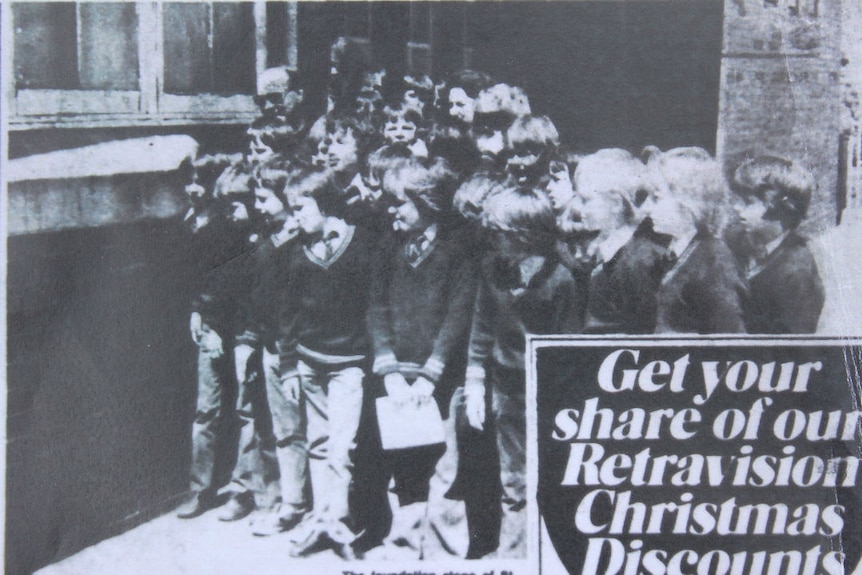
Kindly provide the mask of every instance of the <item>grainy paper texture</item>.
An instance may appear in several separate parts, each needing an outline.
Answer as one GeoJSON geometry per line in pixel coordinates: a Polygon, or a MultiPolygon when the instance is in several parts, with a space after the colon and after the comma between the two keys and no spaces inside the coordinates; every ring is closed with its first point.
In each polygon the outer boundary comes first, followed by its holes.
{"type": "Polygon", "coordinates": [[[5,383],[4,568],[8,574],[281,573],[480,575],[860,574],[859,498],[862,199],[862,4],[856,0],[572,0],[545,2],[2,2],[0,17],[5,383]],[[409,420],[394,436],[378,419],[378,401],[395,411],[382,421],[409,420]]]}

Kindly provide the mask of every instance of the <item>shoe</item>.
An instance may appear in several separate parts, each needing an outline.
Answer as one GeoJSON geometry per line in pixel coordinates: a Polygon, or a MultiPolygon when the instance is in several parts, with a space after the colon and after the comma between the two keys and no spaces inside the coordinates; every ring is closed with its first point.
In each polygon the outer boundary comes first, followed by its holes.
{"type": "Polygon", "coordinates": [[[289,552],[290,557],[295,558],[306,557],[318,551],[325,549],[329,540],[326,536],[326,531],[319,525],[309,529],[303,538],[295,543],[289,552]]]}
{"type": "Polygon", "coordinates": [[[223,508],[218,516],[219,520],[225,522],[237,521],[249,515],[255,508],[254,496],[250,493],[243,493],[232,496],[223,508]]]}
{"type": "Polygon", "coordinates": [[[304,515],[296,513],[286,517],[281,516],[279,510],[277,509],[272,511],[260,512],[252,521],[252,534],[259,537],[271,536],[294,529],[301,521],[304,515]]]}
{"type": "Polygon", "coordinates": [[[197,517],[216,506],[215,505],[215,500],[212,496],[202,493],[198,493],[189,501],[180,507],[177,511],[176,516],[182,519],[189,519],[197,517]]]}

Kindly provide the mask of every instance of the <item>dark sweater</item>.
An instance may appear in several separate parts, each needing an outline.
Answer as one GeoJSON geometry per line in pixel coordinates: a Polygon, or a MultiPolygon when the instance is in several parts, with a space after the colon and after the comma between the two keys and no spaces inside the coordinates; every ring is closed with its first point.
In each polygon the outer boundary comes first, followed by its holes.
{"type": "Polygon", "coordinates": [[[336,366],[361,363],[368,352],[368,344],[366,320],[371,264],[374,254],[368,231],[358,227],[352,229],[352,235],[326,263],[320,262],[302,242],[291,242],[284,254],[284,286],[279,296],[278,323],[278,349],[283,365],[287,367],[294,363],[297,356],[313,362],[336,366]]]}
{"type": "Polygon", "coordinates": [[[482,262],[480,283],[473,317],[468,356],[468,372],[484,368],[490,358],[498,367],[521,374],[521,380],[525,369],[524,358],[527,334],[556,334],[579,333],[583,326],[584,294],[578,290],[571,273],[554,257],[548,257],[539,271],[533,277],[525,289],[512,293],[517,284],[515,271],[501,265],[491,252],[482,262]]]}
{"type": "Polygon", "coordinates": [[[639,230],[612,258],[595,269],[590,279],[589,295],[585,333],[606,333],[645,334],[654,332],[656,325],[657,293],[667,266],[668,250],[657,241],[653,232],[639,230]]]}
{"type": "Polygon", "coordinates": [[[200,313],[203,322],[222,336],[232,335],[236,328],[237,295],[240,288],[237,284],[239,277],[237,270],[241,265],[237,262],[243,259],[252,248],[247,241],[247,229],[241,226],[233,225],[223,219],[215,219],[190,235],[189,252],[195,284],[192,311],[200,313]]]}
{"type": "Polygon", "coordinates": [[[824,301],[824,290],[814,258],[804,239],[795,232],[790,232],[781,243],[749,277],[749,292],[744,305],[746,327],[749,333],[779,334],[784,333],[815,333],[824,301]]]}
{"type": "Polygon", "coordinates": [[[445,404],[445,396],[463,377],[470,320],[476,296],[478,273],[474,260],[468,252],[470,248],[459,236],[445,235],[441,231],[429,249],[411,265],[404,243],[391,234],[382,238],[375,259],[371,283],[369,329],[374,348],[374,372],[378,375],[411,371],[422,375],[436,384],[438,398],[445,404]]]}
{"type": "Polygon", "coordinates": [[[290,247],[289,243],[276,247],[270,237],[262,242],[244,259],[242,271],[245,275],[242,283],[244,291],[237,300],[239,325],[237,342],[253,346],[263,345],[273,352],[278,324],[278,315],[281,292],[286,284],[286,273],[287,265],[286,254],[290,247]]]}
{"type": "Polygon", "coordinates": [[[720,333],[743,333],[745,329],[742,314],[742,303],[746,290],[745,285],[734,257],[725,243],[719,239],[699,234],[676,264],[663,278],[657,297],[657,307],[656,333],[693,333],[705,334],[720,333]]]}

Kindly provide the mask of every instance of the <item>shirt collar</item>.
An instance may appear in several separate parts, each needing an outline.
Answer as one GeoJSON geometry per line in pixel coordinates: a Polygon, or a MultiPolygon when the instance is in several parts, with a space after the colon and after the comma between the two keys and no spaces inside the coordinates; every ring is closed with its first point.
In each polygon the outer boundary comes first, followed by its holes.
{"type": "Polygon", "coordinates": [[[545,256],[536,255],[530,256],[521,261],[518,265],[522,287],[528,287],[533,279],[543,267],[546,261],[545,256]]]}
{"type": "Polygon", "coordinates": [[[670,252],[679,257],[685,252],[692,243],[698,231],[695,228],[688,233],[672,239],[668,247],[670,252]]]}
{"type": "Polygon", "coordinates": [[[622,247],[627,244],[634,234],[636,229],[629,226],[624,226],[610,233],[608,237],[597,246],[597,250],[602,262],[607,262],[613,259],[622,247]]]}

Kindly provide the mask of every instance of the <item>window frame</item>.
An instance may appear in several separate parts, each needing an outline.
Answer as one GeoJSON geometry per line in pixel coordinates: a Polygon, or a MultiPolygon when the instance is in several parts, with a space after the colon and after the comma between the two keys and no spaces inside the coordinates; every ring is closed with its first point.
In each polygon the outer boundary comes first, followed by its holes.
{"type": "MultiPolygon", "coordinates": [[[[120,127],[209,124],[248,124],[256,117],[258,109],[253,100],[253,95],[221,95],[206,93],[187,95],[170,94],[164,91],[164,56],[163,21],[165,2],[140,1],[135,3],[138,31],[138,90],[18,89],[13,75],[6,95],[9,106],[9,124],[11,129],[21,130],[51,127],[120,127]]],[[[255,28],[255,74],[258,78],[267,66],[266,26],[266,0],[254,0],[253,5],[255,28]]],[[[294,0],[288,2],[287,67],[295,71],[297,67],[297,6],[294,0]]],[[[4,17],[14,32],[13,3],[4,3],[4,17]]],[[[9,62],[14,65],[14,42],[8,42],[9,62]]],[[[75,2],[78,15],[85,0],[75,2]]],[[[212,19],[212,2],[204,2],[210,7],[209,14],[212,19]]]]}

